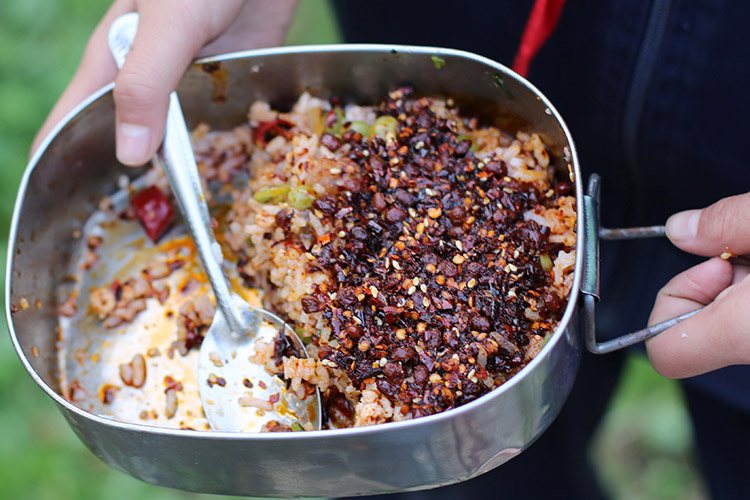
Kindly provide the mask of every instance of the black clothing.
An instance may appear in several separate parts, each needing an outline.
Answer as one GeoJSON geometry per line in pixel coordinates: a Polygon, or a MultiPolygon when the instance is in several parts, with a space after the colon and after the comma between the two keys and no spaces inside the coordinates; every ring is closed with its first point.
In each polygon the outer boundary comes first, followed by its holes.
{"type": "MultiPolygon", "coordinates": [[[[602,175],[602,223],[608,227],[663,224],[669,215],[682,210],[703,207],[725,197],[745,192],[750,188],[750,169],[744,147],[748,133],[750,68],[744,49],[749,37],[750,4],[734,0],[619,0],[597,1],[568,0],[557,28],[531,64],[529,78],[552,102],[566,121],[575,140],[585,178],[595,171],[602,175]]],[[[358,2],[334,0],[345,41],[442,46],[472,51],[510,66],[533,2],[529,0],[460,3],[440,0],[428,2],[358,2]]],[[[408,498],[473,498],[484,490],[483,498],[493,495],[484,482],[520,483],[520,498],[535,497],[522,487],[527,478],[544,476],[548,489],[556,498],[597,498],[583,469],[568,470],[585,462],[586,445],[594,426],[581,423],[601,414],[606,404],[598,399],[613,390],[622,357],[616,354],[597,359],[587,352],[572,394],[556,422],[528,451],[491,473],[462,485],[414,494],[408,498]],[[573,449],[564,436],[581,438],[573,449]],[[559,479],[547,476],[560,471],[559,479]]],[[[743,457],[747,466],[750,449],[750,365],[724,369],[684,381],[696,427],[697,445],[706,466],[707,480],[716,498],[750,498],[748,471],[716,482],[711,476],[721,470],[738,470],[722,466],[724,456],[743,457]],[[737,443],[734,455],[722,453],[722,443],[737,443]]],[[[657,292],[670,278],[703,259],[681,252],[664,239],[602,245],[602,291],[597,316],[599,337],[619,335],[645,326],[657,292]]]]}

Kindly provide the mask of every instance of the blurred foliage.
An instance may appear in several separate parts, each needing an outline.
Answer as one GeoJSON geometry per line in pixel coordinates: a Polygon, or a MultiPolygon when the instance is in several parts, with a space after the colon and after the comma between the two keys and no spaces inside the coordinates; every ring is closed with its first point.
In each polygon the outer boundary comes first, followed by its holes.
{"type": "Polygon", "coordinates": [[[697,469],[696,459],[694,455],[691,421],[678,383],[661,377],[657,374],[643,355],[635,354],[627,360],[622,379],[606,416],[598,429],[590,455],[604,488],[613,499],[622,500],[640,499],[657,500],[677,499],[684,500],[701,500],[708,496],[697,469]]]}
{"type": "MultiPolygon", "coordinates": [[[[8,228],[17,187],[26,162],[30,144],[49,111],[74,73],[88,37],[109,5],[107,0],[3,0],[0,4],[0,255],[4,263],[8,228]]],[[[151,486],[107,467],[80,443],[51,402],[25,372],[12,348],[4,321],[0,321],[0,427],[2,434],[0,441],[0,497],[11,499],[104,499],[135,498],[156,500],[226,498],[192,494],[151,486]]],[[[616,499],[660,499],[675,498],[697,500],[705,496],[691,456],[692,438],[689,420],[677,385],[656,375],[644,359],[633,359],[628,364],[623,381],[599,433],[592,455],[607,490],[616,499]]],[[[303,0],[287,40],[288,44],[329,43],[338,41],[338,33],[327,2],[323,0],[303,0]]],[[[4,282],[4,264],[0,275],[4,282]]]]}

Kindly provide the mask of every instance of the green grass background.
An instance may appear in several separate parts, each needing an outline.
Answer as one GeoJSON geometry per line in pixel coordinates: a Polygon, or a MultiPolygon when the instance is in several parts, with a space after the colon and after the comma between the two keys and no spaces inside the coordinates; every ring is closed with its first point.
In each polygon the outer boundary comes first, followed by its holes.
{"type": "MultiPolygon", "coordinates": [[[[3,282],[8,231],[14,199],[33,137],[74,72],[89,35],[109,5],[108,0],[1,0],[0,5],[0,255],[2,262],[0,276],[3,282]]],[[[226,498],[192,494],[148,485],[104,465],[79,442],[47,396],[36,386],[20,364],[10,342],[5,322],[0,319],[0,499],[100,500],[131,499],[160,500],[226,498]]],[[[635,357],[628,362],[623,380],[591,451],[604,487],[617,499],[702,499],[707,495],[694,465],[691,428],[679,388],[675,383],[659,377],[644,359],[635,357]]],[[[287,41],[291,44],[336,42],[339,35],[326,0],[303,0],[287,41]]]]}

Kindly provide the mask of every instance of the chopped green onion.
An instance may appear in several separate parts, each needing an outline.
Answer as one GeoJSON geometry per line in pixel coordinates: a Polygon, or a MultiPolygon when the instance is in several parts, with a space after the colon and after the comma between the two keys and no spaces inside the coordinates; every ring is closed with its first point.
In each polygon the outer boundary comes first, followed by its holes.
{"type": "Polygon", "coordinates": [[[548,333],[544,338],[541,345],[540,349],[544,347],[553,335],[553,333],[548,333]]]}
{"type": "Polygon", "coordinates": [[[471,138],[466,135],[462,134],[456,136],[456,143],[460,142],[464,140],[469,140],[471,141],[470,152],[475,153],[479,148],[477,144],[473,141],[472,142],[471,138]]]}
{"type": "Polygon", "coordinates": [[[430,57],[436,69],[440,69],[446,65],[446,61],[442,58],[438,56],[434,55],[430,57]]]}
{"type": "Polygon", "coordinates": [[[387,140],[389,134],[395,138],[397,131],[397,127],[398,123],[397,119],[391,116],[381,116],[376,119],[371,128],[370,136],[380,138],[384,140],[387,140]]]}
{"type": "Polygon", "coordinates": [[[292,431],[296,432],[303,431],[305,430],[303,426],[298,422],[293,422],[291,426],[292,431]]]}
{"type": "Polygon", "coordinates": [[[360,121],[352,121],[349,125],[349,129],[357,133],[358,133],[364,137],[368,137],[370,135],[371,127],[367,123],[360,121]]]}
{"type": "Polygon", "coordinates": [[[342,126],[345,120],[345,114],[342,109],[337,107],[333,110],[336,116],[336,121],[330,126],[326,126],[325,131],[333,134],[340,137],[342,126]]]}
{"type": "Polygon", "coordinates": [[[290,191],[290,187],[285,184],[264,188],[258,191],[253,195],[254,199],[260,203],[269,203],[276,204],[285,201],[290,191]]]}
{"type": "Polygon", "coordinates": [[[547,272],[551,271],[553,268],[553,263],[549,255],[547,254],[541,254],[539,257],[540,263],[544,271],[547,272]]]}
{"type": "Polygon", "coordinates": [[[498,72],[493,73],[493,78],[495,85],[502,89],[505,93],[507,98],[511,101],[514,97],[510,90],[506,86],[501,76],[498,72]]]}
{"type": "Polygon", "coordinates": [[[287,200],[290,206],[296,209],[301,210],[309,209],[317,198],[313,189],[306,186],[298,185],[293,188],[289,191],[287,200]]]}
{"type": "Polygon", "coordinates": [[[309,345],[312,339],[311,337],[308,337],[304,335],[304,330],[301,326],[297,325],[294,329],[298,336],[301,340],[304,345],[309,345]]]}

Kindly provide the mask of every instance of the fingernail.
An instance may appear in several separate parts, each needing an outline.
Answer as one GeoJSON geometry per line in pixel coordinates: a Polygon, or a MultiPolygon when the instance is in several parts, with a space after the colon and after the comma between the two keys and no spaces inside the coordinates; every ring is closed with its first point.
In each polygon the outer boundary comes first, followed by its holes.
{"type": "Polygon", "coordinates": [[[701,210],[690,210],[678,213],[672,216],[667,220],[666,227],[666,231],[668,238],[674,242],[686,242],[691,240],[696,237],[701,210]]]}
{"type": "Polygon", "coordinates": [[[126,123],[118,125],[116,141],[116,155],[118,160],[125,165],[134,166],[141,166],[149,160],[149,151],[151,131],[148,127],[126,123]]]}

